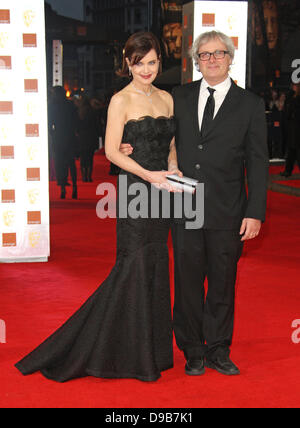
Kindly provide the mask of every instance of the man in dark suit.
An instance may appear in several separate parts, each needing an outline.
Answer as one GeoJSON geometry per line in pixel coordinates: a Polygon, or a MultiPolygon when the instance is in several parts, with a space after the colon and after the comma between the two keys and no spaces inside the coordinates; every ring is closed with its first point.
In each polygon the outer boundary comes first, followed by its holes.
{"type": "Polygon", "coordinates": [[[264,103],[259,97],[238,87],[229,77],[229,72],[234,56],[234,46],[230,38],[221,33],[211,32],[202,35],[196,40],[193,49],[193,58],[204,78],[200,80],[174,89],[175,114],[177,125],[176,142],[178,162],[178,167],[185,175],[196,179],[205,186],[204,207],[204,227],[198,230],[187,230],[184,222],[179,222],[174,226],[173,235],[175,262],[175,290],[174,327],[177,345],[184,353],[187,360],[186,375],[202,375],[205,371],[205,366],[226,375],[239,375],[239,370],[230,359],[230,349],[233,334],[235,299],[235,287],[238,262],[241,256],[244,242],[259,235],[262,223],[265,219],[268,173],[267,132],[264,103]],[[208,293],[205,300],[204,281],[208,278],[208,293]],[[248,197],[246,191],[245,174],[248,182],[248,197]]]}

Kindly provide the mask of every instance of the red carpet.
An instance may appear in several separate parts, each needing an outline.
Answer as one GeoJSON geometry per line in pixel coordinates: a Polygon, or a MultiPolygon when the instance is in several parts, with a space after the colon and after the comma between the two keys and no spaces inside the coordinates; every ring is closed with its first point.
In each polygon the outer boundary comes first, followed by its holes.
{"type": "MultiPolygon", "coordinates": [[[[271,164],[270,169],[270,174],[272,174],[277,175],[284,171],[285,167],[284,165],[280,166],[273,165],[273,167],[271,164]]],[[[294,174],[299,174],[300,172],[300,170],[298,166],[295,166],[293,173],[294,174]]]]}
{"type": "Polygon", "coordinates": [[[286,180],[284,181],[277,181],[275,182],[289,187],[291,187],[300,188],[300,180],[286,180]]]}
{"type": "Polygon", "coordinates": [[[185,377],[183,355],[175,348],[175,368],[164,373],[159,382],[149,384],[134,380],[106,380],[87,378],[61,384],[48,381],[39,374],[24,377],[14,368],[14,364],[55,330],[81,305],[106,277],[115,262],[115,220],[99,220],[96,216],[96,188],[98,182],[116,180],[108,176],[108,165],[103,156],[96,156],[95,184],[79,184],[79,201],[68,200],[60,201],[56,185],[51,183],[51,235],[52,253],[49,263],[39,264],[1,265],[0,319],[5,321],[7,329],[7,344],[0,344],[0,407],[69,407],[149,408],[153,407],[174,408],[219,407],[300,407],[300,345],[292,342],[292,322],[300,317],[299,263],[300,233],[299,224],[300,198],[269,192],[268,221],[259,240],[247,243],[244,255],[240,263],[237,291],[236,325],[232,357],[241,369],[241,377],[227,378],[210,370],[201,378],[185,377]]]}

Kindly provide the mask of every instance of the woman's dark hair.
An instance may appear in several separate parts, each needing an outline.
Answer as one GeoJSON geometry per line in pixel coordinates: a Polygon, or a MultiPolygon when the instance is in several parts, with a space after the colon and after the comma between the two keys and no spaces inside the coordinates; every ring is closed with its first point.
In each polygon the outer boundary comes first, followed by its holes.
{"type": "Polygon", "coordinates": [[[123,62],[122,69],[118,73],[119,76],[126,77],[130,76],[128,64],[125,58],[128,58],[132,67],[137,64],[153,49],[155,50],[160,61],[160,68],[159,72],[163,71],[162,70],[161,57],[161,49],[160,44],[156,36],[150,32],[139,32],[132,35],[128,40],[125,46],[123,53],[123,62]]]}

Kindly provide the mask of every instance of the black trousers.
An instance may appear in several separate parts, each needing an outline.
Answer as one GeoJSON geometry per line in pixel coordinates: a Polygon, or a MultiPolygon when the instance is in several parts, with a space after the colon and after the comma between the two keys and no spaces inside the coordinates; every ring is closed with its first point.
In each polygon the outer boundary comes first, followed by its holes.
{"type": "Polygon", "coordinates": [[[86,149],[81,152],[80,157],[80,161],[81,169],[83,176],[87,179],[91,179],[92,177],[95,150],[93,149],[86,149]]]}
{"type": "Polygon", "coordinates": [[[285,169],[287,173],[292,174],[296,162],[298,163],[299,169],[300,167],[300,148],[296,148],[290,147],[288,149],[286,164],[286,168],[285,169]]]}
{"type": "Polygon", "coordinates": [[[73,185],[74,186],[78,185],[77,184],[77,171],[74,156],[67,153],[55,153],[54,156],[55,170],[56,174],[57,184],[60,186],[64,186],[67,184],[68,180],[69,170],[70,172],[73,185]]]}
{"type": "Polygon", "coordinates": [[[235,298],[235,288],[238,262],[242,254],[243,246],[239,231],[205,230],[186,230],[184,224],[175,224],[172,231],[175,263],[175,293],[174,316],[174,328],[177,345],[184,353],[187,359],[191,358],[208,356],[212,357],[224,352],[229,355],[232,342],[234,320],[235,298]],[[208,292],[206,296],[204,285],[206,278],[208,279],[208,292]]]}

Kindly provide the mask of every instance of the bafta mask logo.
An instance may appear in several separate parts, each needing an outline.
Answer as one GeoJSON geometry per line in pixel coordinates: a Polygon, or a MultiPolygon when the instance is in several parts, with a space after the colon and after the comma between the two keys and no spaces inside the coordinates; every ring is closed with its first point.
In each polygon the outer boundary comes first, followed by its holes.
{"type": "Polygon", "coordinates": [[[30,232],[29,235],[29,243],[32,248],[36,248],[38,245],[41,239],[41,233],[39,232],[30,232]]]}
{"type": "Polygon", "coordinates": [[[30,161],[34,161],[37,157],[38,150],[37,147],[31,144],[31,145],[28,146],[27,150],[27,154],[28,158],[30,161]]]}
{"type": "Polygon", "coordinates": [[[6,182],[6,184],[11,182],[13,176],[13,172],[11,168],[7,167],[9,168],[4,168],[2,171],[2,179],[5,184],[6,182]]]}
{"type": "Polygon", "coordinates": [[[31,72],[35,69],[36,65],[36,57],[30,56],[29,56],[25,58],[25,67],[26,71],[31,72]]]}
{"type": "Polygon", "coordinates": [[[32,189],[28,191],[28,198],[29,202],[31,205],[35,205],[38,201],[40,196],[40,191],[37,189],[32,189]]]}
{"type": "Polygon", "coordinates": [[[0,141],[6,141],[8,139],[10,132],[10,131],[7,127],[3,125],[4,126],[0,126],[0,141]]]}
{"type": "Polygon", "coordinates": [[[4,32],[0,32],[0,48],[5,48],[7,46],[8,38],[8,33],[4,32]]]}
{"type": "Polygon", "coordinates": [[[15,213],[12,211],[7,211],[3,212],[3,222],[4,226],[8,227],[12,227],[14,225],[15,219],[15,213]]]}
{"type": "Polygon", "coordinates": [[[0,83],[0,95],[7,95],[10,91],[11,87],[11,83],[9,81],[5,81],[1,80],[0,83]]]}
{"type": "Polygon", "coordinates": [[[24,24],[25,24],[28,29],[32,24],[33,23],[36,16],[34,11],[30,10],[28,10],[24,12],[23,15],[24,24]]]}
{"type": "Polygon", "coordinates": [[[35,116],[38,110],[38,107],[36,103],[31,101],[32,102],[28,102],[25,106],[26,112],[26,116],[31,118],[31,117],[35,116]]]}
{"type": "Polygon", "coordinates": [[[236,16],[231,16],[228,18],[228,22],[229,30],[233,31],[235,28],[237,23],[237,19],[236,16]]]}

